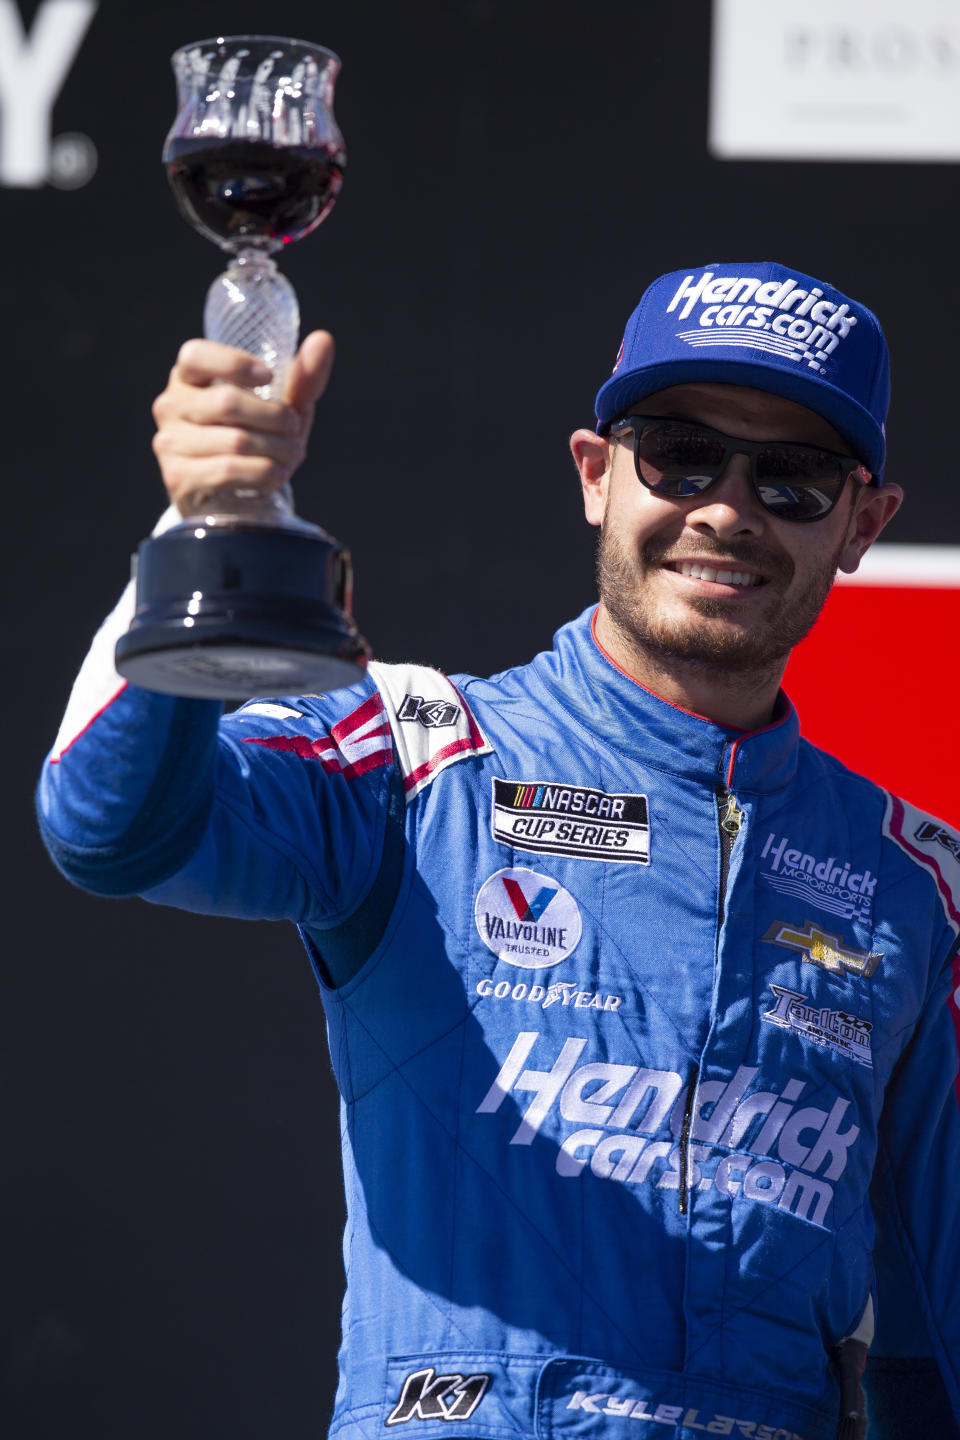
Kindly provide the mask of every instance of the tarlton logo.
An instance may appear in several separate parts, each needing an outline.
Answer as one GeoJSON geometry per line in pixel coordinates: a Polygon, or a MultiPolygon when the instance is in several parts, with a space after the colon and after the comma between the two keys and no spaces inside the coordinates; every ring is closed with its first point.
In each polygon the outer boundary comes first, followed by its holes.
{"type": "Polygon", "coordinates": [[[744,346],[764,350],[795,363],[806,361],[809,368],[825,375],[829,358],[858,321],[847,303],[838,305],[822,298],[824,292],[816,286],[810,292],[798,286],[795,280],[761,282],[757,277],[718,276],[712,271],[704,271],[698,278],[691,274],[684,279],[665,311],[670,314],[683,302],[677,318],[685,321],[699,304],[698,329],[678,332],[676,337],[693,346],[744,346]]]}
{"type": "Polygon", "coordinates": [[[764,942],[799,951],[804,959],[836,975],[846,972],[872,977],[883,957],[883,952],[863,952],[844,946],[840,937],[820,929],[814,922],[807,920],[802,927],[775,921],[761,938],[764,942]]]}
{"type": "Polygon", "coordinates": [[[419,695],[406,694],[397,711],[399,721],[416,722],[428,729],[454,726],[461,715],[461,707],[453,703],[439,700],[428,700],[419,695]]]}
{"type": "Polygon", "coordinates": [[[760,1017],[764,1021],[792,1031],[802,1039],[828,1049],[867,1068],[873,1068],[871,1049],[872,1024],[850,1013],[809,1005],[807,996],[772,983],[770,987],[776,1002],[773,1008],[760,1017]]]}
{"type": "Polygon", "coordinates": [[[832,855],[822,858],[792,846],[790,839],[769,833],[759,857],[765,864],[761,871],[764,880],[780,893],[804,898],[819,908],[845,919],[855,918],[869,923],[872,911],[872,902],[877,881],[868,868],[856,870],[851,862],[839,860],[832,855]]]}
{"type": "MultiPolygon", "coordinates": [[[[595,1178],[633,1185],[648,1184],[662,1190],[716,1190],[720,1195],[768,1205],[823,1228],[834,1194],[834,1185],[846,1168],[848,1153],[859,1137],[860,1127],[852,1120],[841,1128],[852,1101],[837,1095],[829,1111],[813,1105],[797,1107],[807,1080],[781,1077],[778,1090],[752,1090],[759,1069],[742,1065],[729,1080],[700,1081],[690,1102],[689,1086],[678,1072],[620,1063],[578,1063],[588,1043],[585,1038],[567,1037],[549,1070],[528,1068],[532,1053],[543,1037],[536,1031],[519,1033],[500,1070],[475,1112],[479,1115],[495,1115],[511,1093],[531,1096],[508,1143],[530,1146],[542,1130],[558,1142],[556,1170],[560,1177],[574,1179],[588,1170],[595,1178]],[[561,1122],[580,1128],[565,1133],[561,1122]]],[[[824,1086],[818,1085],[816,1099],[824,1099],[824,1086]]]]}
{"type": "Polygon", "coordinates": [[[414,1419],[423,1420],[457,1421],[466,1420],[474,1413],[492,1381],[492,1376],[487,1373],[464,1375],[457,1373],[437,1374],[433,1367],[413,1372],[405,1379],[399,1400],[384,1423],[389,1426],[402,1424],[414,1419]]]}
{"type": "Polygon", "coordinates": [[[517,781],[493,778],[493,839],[520,849],[600,861],[650,863],[650,834],[647,797],[635,794],[610,794],[599,790],[557,782],[517,781]]]}
{"type": "Polygon", "coordinates": [[[803,1436],[782,1428],[776,1429],[769,1425],[717,1414],[712,1415],[683,1405],[674,1405],[637,1398],[635,1394],[618,1396],[611,1393],[582,1390],[578,1389],[565,1408],[622,1419],[646,1421],[676,1429],[682,1426],[722,1436],[740,1435],[758,1440],[803,1440],[803,1436]]]}
{"type": "Polygon", "coordinates": [[[509,981],[495,982],[486,976],[477,983],[476,992],[479,997],[536,1004],[545,1010],[557,1004],[565,1008],[616,1011],[622,1003],[622,996],[583,989],[575,982],[560,982],[546,986],[538,984],[529,985],[523,982],[513,983],[509,981]]]}
{"type": "Polygon", "coordinates": [[[479,891],[475,909],[475,921],[482,939],[498,958],[524,969],[549,968],[562,962],[572,953],[581,938],[582,920],[576,901],[566,889],[548,877],[524,868],[516,867],[500,870],[488,878],[479,891]]]}

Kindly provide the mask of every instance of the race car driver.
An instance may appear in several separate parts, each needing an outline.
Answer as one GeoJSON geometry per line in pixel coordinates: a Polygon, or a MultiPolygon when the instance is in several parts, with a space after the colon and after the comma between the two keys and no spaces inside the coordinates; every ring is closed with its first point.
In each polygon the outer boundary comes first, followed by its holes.
{"type": "MultiPolygon", "coordinates": [[[[257,699],[225,718],[215,702],[171,699],[121,683],[112,651],[132,612],[128,593],[96,637],[40,782],[40,820],[54,860],[76,884],[210,913],[293,920],[299,927],[321,989],[343,1109],[347,1285],[333,1437],[369,1440],[403,1424],[417,1437],[575,1437],[744,1435],[766,1440],[860,1440],[868,1425],[860,1381],[868,1345],[877,1359],[870,1436],[949,1435],[960,1414],[958,959],[960,838],[805,743],[780,682],[789,652],[813,624],[837,569],[853,571],[898,507],[902,492],[884,479],[887,348],[873,313],[826,283],[777,264],[740,262],[687,268],[656,279],[630,317],[613,373],[597,394],[597,428],[572,435],[588,523],[599,527],[599,605],[558,631],[552,651],[489,680],[372,662],[362,683],[329,695],[257,699]]],[[[269,490],[285,483],[298,460],[333,357],[330,338],[317,333],[303,345],[282,406],[252,393],[264,377],[248,356],[200,341],[185,346],[157,403],[157,452],[171,501],[238,480],[269,490]]]]}

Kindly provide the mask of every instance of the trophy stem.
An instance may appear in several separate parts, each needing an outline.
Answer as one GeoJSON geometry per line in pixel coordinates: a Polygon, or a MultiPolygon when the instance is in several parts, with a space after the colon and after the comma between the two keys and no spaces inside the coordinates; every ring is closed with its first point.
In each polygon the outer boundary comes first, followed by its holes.
{"type": "MultiPolygon", "coordinates": [[[[297,346],[300,320],[298,302],[294,288],[263,249],[251,246],[241,249],[208,289],[204,312],[204,333],[206,338],[247,351],[273,371],[271,382],[254,388],[254,393],[265,399],[283,400],[289,371],[297,346]]],[[[188,496],[183,507],[190,521],[212,526],[241,523],[265,525],[287,524],[299,527],[302,523],[296,518],[290,484],[267,496],[254,487],[237,483],[210,491],[202,490],[188,496]]]]}
{"type": "Polygon", "coordinates": [[[271,369],[273,377],[270,383],[257,388],[254,392],[266,399],[283,400],[287,375],[297,348],[300,324],[299,306],[293,286],[278,269],[274,260],[263,249],[251,246],[240,250],[232,259],[227,269],[212,282],[207,294],[204,312],[204,334],[209,339],[247,351],[271,369]]]}

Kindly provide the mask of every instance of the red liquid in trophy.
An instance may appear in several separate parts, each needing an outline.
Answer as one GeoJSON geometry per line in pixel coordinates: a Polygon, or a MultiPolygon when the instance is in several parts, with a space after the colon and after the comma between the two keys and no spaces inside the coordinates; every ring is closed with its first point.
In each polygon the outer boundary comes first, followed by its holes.
{"type": "Polygon", "coordinates": [[[258,141],[194,139],[173,139],[165,151],[166,172],[178,204],[187,219],[218,242],[287,243],[310,233],[325,217],[341,189],[345,157],[343,152],[319,147],[281,147],[258,141]]]}

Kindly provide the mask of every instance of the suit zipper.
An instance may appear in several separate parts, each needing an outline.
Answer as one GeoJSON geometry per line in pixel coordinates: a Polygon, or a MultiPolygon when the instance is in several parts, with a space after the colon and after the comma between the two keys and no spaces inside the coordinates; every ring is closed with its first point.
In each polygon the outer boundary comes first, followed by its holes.
{"type": "Polygon", "coordinates": [[[680,1215],[686,1215],[688,1211],[688,1172],[690,1135],[694,1102],[699,1075],[699,1066],[693,1066],[687,1089],[687,1095],[679,1141],[679,1167],[680,1173],[678,1187],[678,1207],[680,1215]]]}
{"type": "MultiPolygon", "coordinates": [[[[732,792],[722,785],[718,785],[716,793],[720,842],[720,874],[717,935],[722,927],[725,915],[726,893],[732,850],[742,825],[743,814],[732,792]]],[[[679,1143],[680,1176],[678,1190],[679,1214],[686,1215],[689,1207],[688,1185],[689,1147],[695,1094],[699,1076],[699,1067],[695,1066],[691,1072],[679,1143]]]]}
{"type": "Polygon", "coordinates": [[[716,791],[721,853],[718,919],[718,936],[724,920],[726,899],[726,893],[732,850],[742,825],[743,815],[732,792],[720,784],[716,791]]]}

